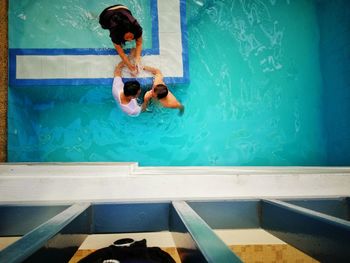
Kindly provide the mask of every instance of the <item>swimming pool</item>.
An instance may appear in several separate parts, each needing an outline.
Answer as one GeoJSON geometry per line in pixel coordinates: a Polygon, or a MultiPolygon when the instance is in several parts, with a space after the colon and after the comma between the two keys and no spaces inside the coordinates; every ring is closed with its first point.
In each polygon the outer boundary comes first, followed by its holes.
{"type": "MultiPolygon", "coordinates": [[[[189,84],[171,84],[171,90],[185,106],[185,114],[181,117],[174,111],[154,107],[137,118],[131,118],[122,114],[112,99],[110,85],[41,86],[25,85],[9,85],[8,138],[8,160],[13,162],[24,161],[58,162],[135,161],[142,165],[338,165],[350,165],[350,121],[340,115],[350,111],[348,83],[342,82],[335,87],[332,80],[344,75],[341,70],[332,67],[331,51],[350,44],[349,36],[337,33],[341,41],[336,43],[331,42],[333,31],[345,32],[349,29],[348,6],[347,1],[336,1],[332,4],[325,1],[281,0],[219,1],[190,0],[181,2],[186,4],[188,67],[189,84]],[[345,15],[334,18],[334,11],[345,15]],[[343,19],[339,26],[338,19],[343,19]]],[[[53,5],[47,0],[35,1],[27,0],[9,4],[9,45],[10,49],[61,48],[111,48],[108,33],[99,28],[97,21],[98,14],[105,6],[114,4],[113,1],[91,1],[87,4],[81,0],[65,0],[53,5]]],[[[129,6],[144,28],[145,48],[150,50],[153,46],[151,0],[120,1],[129,6]]],[[[350,67],[344,63],[337,64],[345,71],[350,67]]]]}

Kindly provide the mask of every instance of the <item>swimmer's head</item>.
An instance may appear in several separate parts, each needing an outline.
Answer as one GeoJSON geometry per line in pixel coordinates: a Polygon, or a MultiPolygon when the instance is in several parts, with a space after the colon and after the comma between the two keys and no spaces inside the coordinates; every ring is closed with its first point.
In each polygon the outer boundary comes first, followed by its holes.
{"type": "Polygon", "coordinates": [[[125,82],[123,90],[126,97],[130,97],[134,98],[138,97],[141,91],[140,84],[138,81],[129,81],[125,82]]]}
{"type": "Polygon", "coordinates": [[[162,84],[160,84],[156,85],[153,89],[153,93],[155,97],[156,96],[157,99],[161,99],[166,97],[168,94],[168,89],[166,85],[162,84]]]}
{"type": "Polygon", "coordinates": [[[126,17],[118,13],[111,17],[110,22],[109,28],[112,34],[116,36],[123,44],[127,41],[131,41],[135,39],[134,33],[133,33],[135,29],[133,24],[126,17]]]}

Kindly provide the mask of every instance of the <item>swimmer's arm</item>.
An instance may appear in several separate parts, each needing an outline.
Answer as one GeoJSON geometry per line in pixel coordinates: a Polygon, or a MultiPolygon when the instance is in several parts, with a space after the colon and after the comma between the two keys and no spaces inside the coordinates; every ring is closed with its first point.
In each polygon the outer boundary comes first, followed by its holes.
{"type": "Polygon", "coordinates": [[[122,69],[124,66],[125,65],[123,61],[121,61],[115,68],[114,73],[114,77],[121,77],[122,75],[122,69]]]}
{"type": "Polygon", "coordinates": [[[148,66],[143,66],[143,69],[150,72],[155,75],[158,74],[162,75],[160,74],[162,74],[160,70],[156,68],[148,66]]]}
{"type": "Polygon", "coordinates": [[[181,111],[185,110],[184,109],[184,106],[180,103],[177,101],[176,102],[168,104],[167,106],[168,108],[179,109],[181,111]]]}
{"type": "Polygon", "coordinates": [[[150,72],[154,75],[154,81],[153,85],[162,84],[164,84],[163,80],[163,76],[161,71],[159,69],[147,66],[144,66],[143,69],[150,72]]]}
{"type": "Polygon", "coordinates": [[[165,106],[168,108],[174,109],[178,109],[179,111],[179,115],[183,115],[184,111],[184,106],[180,103],[177,100],[175,103],[171,103],[165,106]]]}
{"type": "Polygon", "coordinates": [[[184,107],[176,98],[169,90],[168,97],[169,97],[168,100],[162,103],[164,107],[175,109],[179,109],[179,112],[181,116],[184,112],[184,107]]]}
{"type": "Polygon", "coordinates": [[[152,96],[151,91],[150,91],[146,92],[146,93],[144,97],[144,100],[142,105],[141,108],[142,111],[145,111],[147,107],[152,96]]]}
{"type": "Polygon", "coordinates": [[[140,63],[142,49],[142,45],[143,41],[142,36],[140,37],[136,40],[136,49],[135,60],[136,64],[140,63]]]}
{"type": "Polygon", "coordinates": [[[114,46],[122,60],[125,64],[130,70],[130,71],[134,71],[135,70],[133,65],[130,62],[127,55],[125,53],[122,47],[121,46],[121,45],[114,44],[114,46]]]}
{"type": "Polygon", "coordinates": [[[179,115],[183,115],[184,111],[184,107],[181,103],[177,102],[178,103],[172,106],[170,106],[170,108],[177,109],[179,109],[179,115]]]}
{"type": "Polygon", "coordinates": [[[184,109],[184,107],[181,103],[179,109],[178,107],[179,111],[179,115],[183,115],[185,107],[184,109]]]}

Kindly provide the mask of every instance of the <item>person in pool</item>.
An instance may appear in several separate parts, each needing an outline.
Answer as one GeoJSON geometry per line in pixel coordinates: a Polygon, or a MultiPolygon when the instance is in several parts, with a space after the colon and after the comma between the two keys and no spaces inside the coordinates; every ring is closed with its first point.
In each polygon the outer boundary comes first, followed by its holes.
{"type": "Polygon", "coordinates": [[[106,8],[102,11],[99,17],[99,23],[103,29],[108,29],[110,33],[110,37],[114,45],[114,46],[125,65],[128,67],[133,76],[134,75],[138,74],[141,57],[142,45],[142,28],[139,24],[137,20],[133,17],[131,11],[125,6],[118,4],[106,8]],[[126,41],[131,41],[135,39],[136,45],[136,49],[135,60],[133,64],[128,57],[123,50],[123,46],[126,41]]]}
{"type": "Polygon", "coordinates": [[[114,78],[112,92],[113,96],[115,100],[119,105],[122,111],[123,111],[130,116],[138,116],[141,112],[141,108],[137,102],[137,97],[140,95],[141,91],[140,83],[137,81],[128,81],[123,84],[122,77],[122,69],[125,65],[122,60],[116,67],[114,73],[114,78]]]}
{"type": "Polygon", "coordinates": [[[150,91],[146,92],[144,97],[144,101],[142,105],[142,111],[145,111],[149,103],[152,99],[159,102],[162,106],[168,108],[179,109],[179,112],[181,116],[184,112],[184,107],[169,90],[167,86],[165,84],[163,80],[163,76],[160,70],[159,69],[147,66],[143,66],[143,69],[150,72],[154,75],[154,78],[152,88],[150,91]]]}

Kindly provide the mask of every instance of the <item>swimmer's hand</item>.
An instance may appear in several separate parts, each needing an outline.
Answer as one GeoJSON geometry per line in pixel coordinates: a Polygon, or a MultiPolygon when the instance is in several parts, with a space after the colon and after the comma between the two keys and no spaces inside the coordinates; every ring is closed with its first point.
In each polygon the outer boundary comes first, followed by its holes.
{"type": "Polygon", "coordinates": [[[136,69],[139,75],[143,70],[143,67],[140,62],[139,62],[135,64],[136,68],[136,69]]]}
{"type": "Polygon", "coordinates": [[[134,66],[133,64],[134,70],[132,71],[130,70],[131,75],[134,77],[135,77],[139,74],[140,74],[142,70],[142,66],[139,64],[135,64],[134,66]]]}
{"type": "Polygon", "coordinates": [[[136,66],[130,63],[130,64],[127,65],[131,75],[134,77],[138,74],[136,66]]]}
{"type": "Polygon", "coordinates": [[[140,62],[140,59],[139,59],[137,60],[136,60],[134,65],[132,65],[134,70],[132,71],[130,71],[132,76],[136,77],[136,76],[142,72],[143,68],[143,67],[140,62]]]}
{"type": "Polygon", "coordinates": [[[130,71],[130,73],[132,77],[136,77],[138,75],[138,71],[136,70],[132,71],[130,71]]]}
{"type": "Polygon", "coordinates": [[[182,116],[184,113],[185,108],[184,107],[182,104],[179,108],[179,114],[178,112],[179,116],[182,116]]]}
{"type": "Polygon", "coordinates": [[[116,77],[118,77],[116,76],[121,77],[122,68],[124,67],[124,63],[122,60],[115,68],[114,72],[114,76],[116,77]]]}
{"type": "Polygon", "coordinates": [[[141,64],[141,57],[136,57],[135,60],[135,65],[139,73],[143,68],[141,64]]]}
{"type": "Polygon", "coordinates": [[[150,100],[152,97],[152,90],[148,91],[147,91],[144,97],[144,101],[141,107],[142,109],[142,111],[146,111],[148,105],[150,100]]]}

